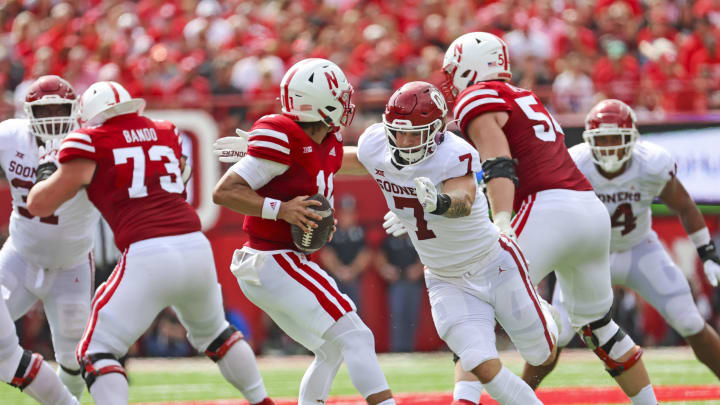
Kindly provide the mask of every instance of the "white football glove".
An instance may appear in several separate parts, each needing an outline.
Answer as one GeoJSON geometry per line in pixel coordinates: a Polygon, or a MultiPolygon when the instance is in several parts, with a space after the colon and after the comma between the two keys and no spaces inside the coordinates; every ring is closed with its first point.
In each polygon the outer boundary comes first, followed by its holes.
{"type": "Polygon", "coordinates": [[[247,154],[248,146],[248,139],[250,134],[240,129],[236,129],[237,136],[233,136],[223,137],[216,140],[213,145],[213,153],[217,156],[220,162],[233,163],[238,161],[247,154]]]}
{"type": "Polygon", "coordinates": [[[384,217],[385,223],[384,221],[383,226],[387,234],[397,237],[407,233],[407,229],[394,212],[388,211],[384,217]]]}
{"type": "Polygon", "coordinates": [[[62,140],[58,139],[52,139],[47,141],[38,147],[38,157],[39,155],[36,177],[36,182],[43,181],[52,175],[57,169],[59,165],[58,159],[58,155],[62,140]]]}
{"type": "Polygon", "coordinates": [[[504,235],[514,240],[517,239],[513,228],[511,224],[511,213],[504,211],[493,214],[493,224],[497,227],[499,232],[504,235]]]}
{"type": "Polygon", "coordinates": [[[713,260],[706,260],[703,264],[704,271],[710,283],[713,287],[717,287],[720,280],[720,264],[719,264],[713,260]]]}
{"type": "Polygon", "coordinates": [[[429,213],[435,211],[437,207],[437,189],[430,179],[426,177],[418,177],[413,179],[416,185],[416,196],[422,206],[424,211],[429,213]]]}

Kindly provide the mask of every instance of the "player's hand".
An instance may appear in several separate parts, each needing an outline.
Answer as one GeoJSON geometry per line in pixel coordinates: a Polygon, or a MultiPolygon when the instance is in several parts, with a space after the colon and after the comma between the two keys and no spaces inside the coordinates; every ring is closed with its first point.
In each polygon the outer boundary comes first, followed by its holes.
{"type": "Polygon", "coordinates": [[[299,227],[305,232],[309,232],[310,230],[318,227],[317,221],[322,220],[322,217],[313,210],[308,207],[313,206],[319,206],[323,203],[313,200],[305,200],[309,197],[306,195],[296,197],[289,201],[281,203],[278,213],[277,218],[281,219],[291,224],[297,225],[299,227]]]}
{"type": "Polygon", "coordinates": [[[328,241],[329,244],[333,239],[335,231],[336,233],[337,227],[338,219],[336,218],[334,218],[334,223],[328,241]]]}
{"type": "Polygon", "coordinates": [[[416,196],[422,206],[424,211],[429,213],[435,211],[437,207],[437,189],[430,179],[426,177],[418,177],[413,179],[416,185],[416,196]]]}
{"type": "Polygon", "coordinates": [[[36,178],[36,182],[43,181],[52,175],[57,169],[59,164],[58,159],[58,154],[62,141],[59,139],[52,139],[39,146],[38,151],[38,155],[39,157],[36,178]]]}
{"type": "Polygon", "coordinates": [[[697,249],[700,257],[703,262],[704,271],[710,283],[713,287],[717,287],[720,281],[720,257],[719,257],[714,243],[711,241],[710,243],[700,247],[697,249]]]}
{"type": "Polygon", "coordinates": [[[508,212],[499,212],[493,215],[493,224],[497,227],[499,232],[504,235],[514,240],[517,239],[513,228],[511,224],[511,214],[508,212]]]}
{"type": "Polygon", "coordinates": [[[407,229],[394,212],[389,211],[385,214],[384,219],[383,226],[387,234],[397,237],[407,233],[407,229]]]}
{"type": "Polygon", "coordinates": [[[230,136],[217,139],[213,144],[213,153],[217,156],[220,162],[233,163],[238,161],[247,154],[249,133],[246,132],[239,129],[236,129],[237,136],[230,136]]]}
{"type": "Polygon", "coordinates": [[[704,271],[710,283],[713,287],[717,287],[720,280],[720,264],[712,260],[708,260],[703,263],[704,271]]]}

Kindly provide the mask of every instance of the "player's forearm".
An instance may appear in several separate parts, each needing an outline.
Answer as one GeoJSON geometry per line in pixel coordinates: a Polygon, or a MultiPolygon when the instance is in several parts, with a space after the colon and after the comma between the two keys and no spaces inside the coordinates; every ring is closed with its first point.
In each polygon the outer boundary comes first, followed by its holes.
{"type": "Polygon", "coordinates": [[[451,199],[450,206],[446,212],[442,215],[449,218],[457,218],[470,215],[474,201],[474,199],[464,190],[453,190],[446,193],[451,199]]]}
{"type": "Polygon", "coordinates": [[[507,212],[512,213],[515,185],[509,178],[499,178],[490,179],[486,189],[488,198],[492,213],[507,212]]]}
{"type": "Polygon", "coordinates": [[[684,206],[678,211],[678,215],[683,227],[688,235],[692,234],[706,227],[706,224],[702,215],[702,214],[694,203],[692,203],[684,206]]]}
{"type": "Polygon", "coordinates": [[[357,146],[343,146],[343,158],[342,165],[337,174],[344,175],[367,175],[368,173],[365,168],[359,160],[357,156],[357,146]]]}
{"type": "Polygon", "coordinates": [[[257,216],[261,216],[264,202],[264,198],[258,194],[247,185],[227,183],[221,180],[216,186],[213,192],[213,203],[224,206],[232,210],[246,215],[257,216]]]}

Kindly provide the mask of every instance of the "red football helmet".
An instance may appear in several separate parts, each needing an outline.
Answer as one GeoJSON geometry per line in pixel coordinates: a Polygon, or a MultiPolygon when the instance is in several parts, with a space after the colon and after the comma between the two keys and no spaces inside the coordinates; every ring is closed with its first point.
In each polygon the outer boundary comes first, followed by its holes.
{"type": "Polygon", "coordinates": [[[43,140],[48,140],[56,138],[62,138],[77,127],[78,109],[77,96],[71,85],[61,77],[54,75],[47,75],[39,78],[30,85],[25,99],[24,110],[29,119],[31,131],[35,135],[43,140]]]}
{"type": "Polygon", "coordinates": [[[430,83],[419,81],[413,81],[405,84],[390,97],[383,115],[383,119],[392,160],[397,166],[405,166],[421,162],[434,153],[446,126],[445,117],[448,111],[447,105],[443,96],[439,90],[430,83]],[[408,147],[398,147],[398,133],[417,133],[419,137],[419,144],[408,147]]]}
{"type": "Polygon", "coordinates": [[[639,136],[636,126],[636,116],[632,108],[620,100],[608,99],[602,101],[592,108],[586,117],[583,138],[589,145],[592,152],[593,161],[606,172],[615,172],[621,169],[623,165],[631,156],[633,146],[639,136]],[[607,138],[600,138],[619,135],[620,143],[613,143],[607,138]]]}

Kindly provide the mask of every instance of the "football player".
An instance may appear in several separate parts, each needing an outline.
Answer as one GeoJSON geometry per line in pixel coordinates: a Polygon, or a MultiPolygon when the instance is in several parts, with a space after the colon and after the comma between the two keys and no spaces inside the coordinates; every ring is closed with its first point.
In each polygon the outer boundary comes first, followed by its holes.
{"type": "Polygon", "coordinates": [[[15,321],[29,311],[36,302],[41,301],[50,326],[55,358],[58,363],[57,374],[73,395],[79,398],[84,390],[84,385],[74,351],[81,337],[90,312],[90,303],[94,286],[94,259],[92,251],[99,214],[89,201],[84,191],[53,211],[41,217],[35,216],[28,211],[26,201],[29,192],[35,183],[48,175],[38,161],[56,153],[63,138],[78,126],[78,98],[70,83],[57,76],[41,76],[29,86],[24,105],[27,118],[6,120],[0,124],[0,163],[6,175],[11,189],[13,210],[10,216],[10,236],[0,251],[0,283],[6,292],[4,296],[11,317],[15,321]]]}
{"type": "MultiPolygon", "coordinates": [[[[604,363],[607,370],[634,403],[656,405],[657,401],[645,367],[641,359],[642,350],[609,316],[613,297],[609,269],[610,219],[604,206],[593,192],[590,184],[576,166],[565,147],[563,130],[533,92],[510,84],[511,74],[507,46],[499,37],[488,33],[474,32],[459,36],[445,52],[443,68],[446,79],[443,88],[446,99],[454,104],[454,116],[464,137],[479,151],[494,223],[502,233],[517,240],[530,265],[531,280],[536,285],[554,269],[573,329],[582,335],[588,345],[604,363]],[[517,215],[511,222],[513,209],[517,215]]],[[[471,398],[456,398],[478,403],[474,388],[471,398]]]]}
{"type": "Polygon", "coordinates": [[[40,181],[30,190],[27,207],[31,215],[46,217],[54,212],[65,202],[86,191],[89,199],[99,210],[112,228],[117,246],[124,253],[111,276],[98,290],[93,298],[90,316],[76,352],[82,375],[95,402],[103,404],[127,404],[128,386],[124,368],[118,360],[147,328],[164,308],[172,305],[187,332],[190,343],[217,363],[224,377],[245,395],[251,404],[275,404],[267,396],[252,350],[239,332],[226,321],[210,243],[201,232],[200,220],[192,207],[186,202],[184,181],[188,180],[190,171],[181,155],[181,137],[171,122],[150,120],[140,114],[146,102],[134,98],[117,82],[98,82],[88,88],[81,97],[81,121],[87,126],[70,133],[63,142],[56,160],[48,159],[44,167],[50,177],[40,181]]]}
{"type": "Polygon", "coordinates": [[[382,190],[390,211],[387,228],[400,226],[406,230],[425,268],[425,278],[437,333],[459,357],[459,363],[465,371],[471,372],[482,382],[489,393],[501,404],[540,404],[532,389],[521,379],[501,364],[495,345],[495,320],[501,324],[525,359],[533,365],[551,364],[554,359],[558,330],[549,305],[540,298],[529,279],[528,268],[522,252],[512,239],[500,234],[490,221],[485,198],[478,188],[475,173],[481,169],[477,151],[463,139],[445,130],[447,107],[441,92],[431,84],[423,82],[410,82],[398,89],[388,101],[381,123],[370,126],[359,139],[356,158],[372,176],[382,190]]]}
{"type": "MultiPolygon", "coordinates": [[[[287,334],[315,354],[315,359],[304,375],[300,386],[299,405],[313,405],[325,402],[333,380],[342,362],[346,363],[353,384],[370,405],[389,405],[396,404],[375,355],[373,334],[356,313],[356,306],[348,296],[340,291],[332,278],[294,245],[291,235],[291,223],[307,232],[317,226],[313,220],[322,218],[308,207],[320,203],[316,201],[304,201],[307,196],[320,193],[333,203],[333,180],[343,161],[343,144],[339,129],[351,123],[356,108],[351,101],[353,89],[340,68],[329,60],[313,58],[299,61],[287,71],[280,85],[282,114],[264,116],[254,123],[247,137],[247,155],[228,170],[217,184],[213,196],[214,202],[246,215],[243,228],[249,235],[248,243],[234,253],[231,268],[245,295],[272,318],[287,334]]],[[[245,138],[232,137],[244,143],[245,138]]]]}
{"type": "MultiPolygon", "coordinates": [[[[609,99],[602,101],[590,110],[586,118],[583,136],[585,142],[569,149],[572,158],[591,183],[596,193],[604,203],[611,217],[612,234],[610,248],[611,277],[613,285],[625,286],[635,291],[656,309],[664,318],[689,344],[699,360],[720,378],[720,339],[716,331],[705,322],[693,300],[688,282],[663,248],[656,234],[651,228],[651,203],[657,197],[678,215],[684,228],[695,245],[702,261],[705,273],[711,285],[717,286],[720,279],[720,260],[701,213],[676,176],[676,164],[668,152],[660,146],[639,139],[634,111],[620,100],[609,99]]],[[[533,380],[540,382],[553,368],[532,368],[537,373],[533,380]]],[[[560,340],[561,347],[567,345],[572,335],[563,333],[560,340]]],[[[554,301],[561,305],[561,296],[555,296],[554,301]]]]}

